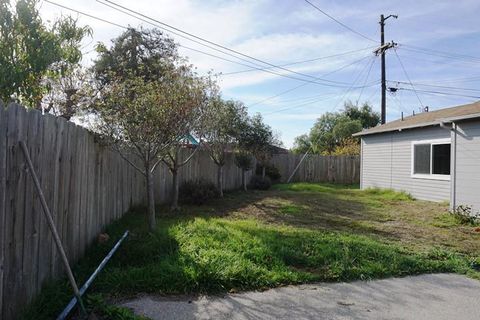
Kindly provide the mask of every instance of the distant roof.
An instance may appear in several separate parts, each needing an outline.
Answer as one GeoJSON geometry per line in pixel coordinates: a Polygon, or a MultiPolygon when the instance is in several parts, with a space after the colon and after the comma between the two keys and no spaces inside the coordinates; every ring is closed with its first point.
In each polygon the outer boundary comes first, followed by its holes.
{"type": "Polygon", "coordinates": [[[354,136],[360,136],[381,133],[393,131],[438,125],[443,122],[444,123],[461,120],[475,118],[480,118],[480,101],[465,105],[441,109],[440,110],[425,112],[410,116],[404,118],[389,122],[385,124],[364,130],[353,135],[354,136]]]}

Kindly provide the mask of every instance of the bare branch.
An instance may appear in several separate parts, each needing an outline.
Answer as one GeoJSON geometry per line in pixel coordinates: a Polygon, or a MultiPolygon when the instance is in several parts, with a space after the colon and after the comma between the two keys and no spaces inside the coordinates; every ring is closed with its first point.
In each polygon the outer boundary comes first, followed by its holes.
{"type": "Polygon", "coordinates": [[[178,165],[178,167],[181,167],[187,164],[200,148],[201,147],[197,147],[189,156],[189,157],[178,165]]]}

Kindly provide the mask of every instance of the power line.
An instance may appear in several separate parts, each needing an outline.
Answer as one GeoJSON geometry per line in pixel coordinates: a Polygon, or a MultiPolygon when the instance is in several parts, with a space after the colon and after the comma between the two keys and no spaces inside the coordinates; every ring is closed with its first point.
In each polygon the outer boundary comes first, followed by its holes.
{"type": "MultiPolygon", "coordinates": [[[[469,91],[480,92],[480,89],[466,88],[455,87],[449,86],[436,85],[420,83],[414,82],[413,84],[417,86],[421,86],[432,87],[436,88],[449,89],[463,91],[469,91]]],[[[409,84],[406,82],[402,81],[398,81],[390,80],[389,82],[401,84],[409,84]]]]}
{"type": "Polygon", "coordinates": [[[419,92],[426,93],[441,95],[450,96],[466,97],[469,98],[480,99],[480,96],[476,96],[461,94],[451,93],[443,92],[439,91],[427,90],[416,89],[416,90],[408,88],[395,88],[397,90],[417,91],[419,92]]]}
{"type": "Polygon", "coordinates": [[[421,106],[424,107],[424,106],[409,76],[397,52],[396,48],[393,48],[396,56],[402,68],[404,73],[412,88],[415,93],[416,96],[421,106]]]}
{"type": "MultiPolygon", "coordinates": [[[[360,52],[365,50],[374,48],[376,46],[372,46],[361,49],[360,49],[349,51],[342,53],[332,55],[321,57],[305,60],[289,63],[280,65],[283,66],[287,66],[305,63],[332,58],[347,55],[354,53],[360,52]]],[[[221,74],[224,75],[230,75],[248,72],[255,71],[255,70],[250,69],[248,70],[243,70],[225,73],[221,74]]],[[[271,68],[267,68],[265,69],[269,69],[271,68]]]]}
{"type": "Polygon", "coordinates": [[[367,75],[365,79],[364,84],[360,92],[359,96],[356,101],[357,106],[360,100],[362,95],[365,88],[365,86],[368,80],[372,69],[374,64],[375,64],[376,59],[372,59],[372,61],[369,69],[367,73],[367,75]]]}
{"type": "Polygon", "coordinates": [[[277,110],[271,112],[263,113],[263,115],[269,115],[295,109],[298,109],[306,106],[309,105],[334,98],[335,97],[339,95],[335,95],[335,96],[322,99],[316,99],[312,101],[310,101],[297,105],[290,107],[285,108],[277,110]]]}
{"type": "Polygon", "coordinates": [[[379,42],[355,30],[343,23],[320,8],[308,0],[304,0],[304,1],[327,17],[334,21],[346,29],[354,33],[363,38],[373,42],[378,43],[379,42]]]}
{"type": "MultiPolygon", "coordinates": [[[[186,46],[181,44],[176,44],[180,47],[212,57],[225,61],[236,64],[244,66],[268,73],[300,81],[307,83],[311,83],[324,86],[337,87],[346,87],[339,85],[333,85],[336,84],[341,84],[340,82],[324,79],[319,78],[315,78],[315,81],[308,80],[283,74],[262,68],[258,68],[247,64],[232,60],[216,55],[186,46]],[[323,81],[333,83],[333,84],[322,83],[317,81],[323,81]]],[[[54,2],[49,0],[45,0],[45,2],[88,17],[116,26],[123,29],[129,29],[129,27],[121,25],[117,23],[86,13],[54,2]]],[[[197,42],[212,49],[213,49],[238,59],[242,59],[241,58],[225,53],[222,51],[204,44],[197,42]]],[[[145,22],[157,26],[152,23],[137,17],[139,19],[145,22]]],[[[247,60],[243,59],[244,60],[250,63],[252,63],[247,60]]],[[[187,38],[186,39],[193,41],[195,41],[187,38]]]]}
{"type": "MultiPolygon", "coordinates": [[[[332,111],[336,110],[338,106],[342,100],[344,101],[350,92],[354,87],[356,83],[360,78],[363,73],[367,68],[369,64],[370,61],[367,62],[367,63],[352,83],[350,87],[348,88],[344,94],[337,102],[332,111]]],[[[373,60],[375,59],[375,56],[374,56],[370,58],[373,60]]]]}
{"type": "MultiPolygon", "coordinates": [[[[141,19],[137,16],[139,16],[157,23],[186,35],[220,48],[241,56],[258,62],[269,66],[278,69],[305,77],[317,80],[319,79],[311,75],[299,72],[280,66],[271,63],[244,53],[238,51],[225,46],[206,39],[163,22],[157,19],[155,19],[139,12],[126,7],[109,0],[105,0],[101,1],[98,0],[96,1],[104,5],[110,4],[115,7],[118,11],[122,12],[138,19],[141,19]],[[129,14],[117,9],[120,8],[134,14],[129,14]]],[[[295,80],[299,80],[299,78],[294,78],[295,80]]],[[[239,59],[239,57],[235,57],[239,59]]]]}
{"type": "Polygon", "coordinates": [[[424,48],[416,46],[406,44],[401,45],[411,49],[408,50],[414,50],[418,52],[423,53],[425,54],[430,53],[430,55],[436,55],[441,57],[445,57],[455,59],[466,59],[472,61],[480,62],[480,57],[456,53],[451,53],[443,51],[431,49],[429,48],[424,48]]]}
{"type": "MultiPolygon", "coordinates": [[[[291,92],[307,85],[309,83],[305,83],[294,87],[278,93],[274,95],[249,105],[249,107],[252,107],[259,104],[270,100],[291,92]]],[[[325,74],[322,75],[322,77],[333,74],[334,73],[342,70],[348,67],[364,60],[371,56],[369,55],[367,56],[362,58],[354,61],[353,62],[343,66],[342,67],[325,74]]]]}

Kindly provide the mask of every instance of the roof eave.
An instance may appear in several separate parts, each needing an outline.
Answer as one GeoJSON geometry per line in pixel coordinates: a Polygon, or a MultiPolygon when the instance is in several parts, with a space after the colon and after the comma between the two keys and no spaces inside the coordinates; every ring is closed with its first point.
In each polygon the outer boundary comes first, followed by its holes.
{"type": "Polygon", "coordinates": [[[352,135],[354,137],[384,133],[412,129],[425,127],[432,126],[440,125],[440,121],[435,121],[433,122],[426,122],[424,123],[407,126],[392,128],[390,128],[382,130],[377,130],[369,132],[368,130],[359,132],[352,135]]]}

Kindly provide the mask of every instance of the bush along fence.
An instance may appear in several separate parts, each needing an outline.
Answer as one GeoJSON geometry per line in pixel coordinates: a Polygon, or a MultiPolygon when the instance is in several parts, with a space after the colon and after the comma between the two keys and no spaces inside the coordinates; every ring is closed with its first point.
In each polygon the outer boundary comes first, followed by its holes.
{"type": "Polygon", "coordinates": [[[360,181],[360,156],[333,156],[307,155],[303,162],[299,163],[303,157],[301,154],[278,154],[273,156],[273,164],[279,171],[281,175],[281,182],[286,182],[297,166],[300,163],[300,165],[292,178],[291,182],[324,182],[344,184],[358,184],[360,181]]]}
{"type": "MultiPolygon", "coordinates": [[[[111,149],[96,142],[95,136],[87,130],[63,119],[48,114],[43,116],[38,110],[27,110],[18,104],[10,104],[6,109],[0,102],[0,319],[14,319],[25,305],[38,293],[45,281],[65,275],[61,260],[42,212],[42,207],[31,178],[19,142],[24,141],[27,147],[68,258],[72,265],[83,255],[87,247],[108,224],[119,218],[133,206],[145,204],[145,181],[143,176],[111,149]]],[[[179,182],[201,178],[216,181],[216,167],[205,152],[199,151],[179,174],[179,182]]],[[[171,193],[171,175],[163,164],[155,173],[155,197],[157,203],[168,201],[171,193]]],[[[223,169],[225,189],[241,188],[241,170],[236,167],[231,155],[223,169]]],[[[182,156],[187,157],[191,150],[184,150],[182,156]]]]}

